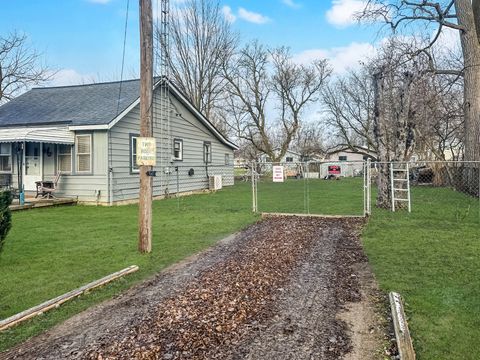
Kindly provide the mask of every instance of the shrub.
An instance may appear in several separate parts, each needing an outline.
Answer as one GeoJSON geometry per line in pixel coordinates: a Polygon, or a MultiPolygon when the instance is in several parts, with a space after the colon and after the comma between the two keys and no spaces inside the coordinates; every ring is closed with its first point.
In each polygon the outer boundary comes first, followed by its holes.
{"type": "Polygon", "coordinates": [[[1,191],[0,194],[0,253],[1,253],[6,237],[11,227],[11,212],[9,206],[12,201],[12,195],[11,191],[1,191]]]}

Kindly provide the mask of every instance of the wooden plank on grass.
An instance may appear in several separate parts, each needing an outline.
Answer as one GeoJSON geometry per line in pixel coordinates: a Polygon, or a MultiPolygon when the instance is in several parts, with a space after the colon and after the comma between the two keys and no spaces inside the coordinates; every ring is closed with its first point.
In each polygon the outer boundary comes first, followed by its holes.
{"type": "Polygon", "coordinates": [[[0,321],[0,331],[7,329],[24,321],[38,315],[42,314],[50,309],[58,307],[67,301],[97,287],[101,286],[126,275],[137,271],[140,267],[133,265],[95,281],[50,300],[0,321]]]}
{"type": "Polygon", "coordinates": [[[395,334],[396,339],[400,357],[401,360],[415,360],[416,356],[414,350],[407,323],[406,318],[404,311],[403,304],[400,294],[394,292],[390,292],[389,296],[392,316],[395,334]]]}

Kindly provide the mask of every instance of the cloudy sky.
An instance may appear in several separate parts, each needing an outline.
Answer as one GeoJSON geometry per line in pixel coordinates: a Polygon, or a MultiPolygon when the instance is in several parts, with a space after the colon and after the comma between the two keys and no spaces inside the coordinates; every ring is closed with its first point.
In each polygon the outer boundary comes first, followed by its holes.
{"type": "MultiPolygon", "coordinates": [[[[55,85],[72,84],[94,80],[117,80],[120,74],[127,0],[17,0],[2,2],[2,10],[0,14],[0,36],[13,31],[25,32],[32,45],[45,55],[45,61],[51,66],[59,70],[54,81],[55,85]]],[[[374,27],[356,24],[351,15],[362,8],[363,0],[220,0],[224,16],[228,19],[240,34],[243,42],[258,38],[261,42],[273,46],[285,45],[290,47],[297,62],[305,62],[317,58],[329,58],[336,73],[342,73],[347,68],[356,66],[359,60],[372,53],[374,44],[379,38],[377,31],[374,27]]],[[[138,68],[138,0],[130,0],[127,31],[125,74],[126,78],[137,77],[136,72],[138,68]]],[[[172,6],[183,0],[171,0],[172,6]]],[[[152,0],[155,10],[157,0],[152,0]]]]}

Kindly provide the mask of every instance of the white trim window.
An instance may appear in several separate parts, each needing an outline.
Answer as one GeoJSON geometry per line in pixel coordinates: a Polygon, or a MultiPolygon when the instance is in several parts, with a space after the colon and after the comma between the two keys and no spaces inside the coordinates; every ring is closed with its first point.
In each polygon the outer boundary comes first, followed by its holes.
{"type": "Polygon", "coordinates": [[[92,173],[92,135],[90,134],[80,135],[76,135],[75,143],[76,145],[76,173],[92,173]]]}
{"type": "Polygon", "coordinates": [[[74,148],[70,145],[64,144],[59,144],[57,147],[57,172],[60,173],[71,173],[72,171],[72,148],[74,148]]]}
{"type": "Polygon", "coordinates": [[[230,154],[226,153],[225,156],[225,165],[228,165],[226,166],[230,165],[230,154]]]}
{"type": "Polygon", "coordinates": [[[1,143],[0,146],[0,173],[11,173],[12,171],[12,158],[11,149],[12,147],[10,143],[1,143]]]}
{"type": "Polygon", "coordinates": [[[130,163],[130,169],[131,173],[139,173],[139,167],[137,164],[137,159],[136,161],[137,153],[137,140],[138,136],[132,135],[130,137],[130,152],[131,156],[130,163]]]}
{"type": "Polygon", "coordinates": [[[178,161],[182,161],[183,159],[183,140],[181,139],[174,139],[173,144],[173,160],[178,161]]]}

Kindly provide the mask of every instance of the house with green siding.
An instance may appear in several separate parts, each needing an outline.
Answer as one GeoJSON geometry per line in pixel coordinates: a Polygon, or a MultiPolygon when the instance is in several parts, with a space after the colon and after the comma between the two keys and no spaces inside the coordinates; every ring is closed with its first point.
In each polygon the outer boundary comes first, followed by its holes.
{"type": "MultiPolygon", "coordinates": [[[[60,173],[56,196],[78,198],[79,202],[109,205],[133,202],[138,199],[139,187],[139,175],[136,163],[136,144],[140,127],[139,104],[139,80],[70,86],[34,88],[0,107],[0,180],[2,186],[23,187],[26,192],[35,192],[37,182],[52,180],[60,173]]],[[[153,179],[154,197],[162,197],[177,193],[187,193],[205,190],[212,186],[212,180],[219,181],[222,186],[233,185],[233,152],[237,147],[217,130],[207,118],[199,112],[171,82],[157,80],[154,86],[152,110],[153,116],[153,133],[156,140],[157,158],[156,175],[153,179]]]]}

